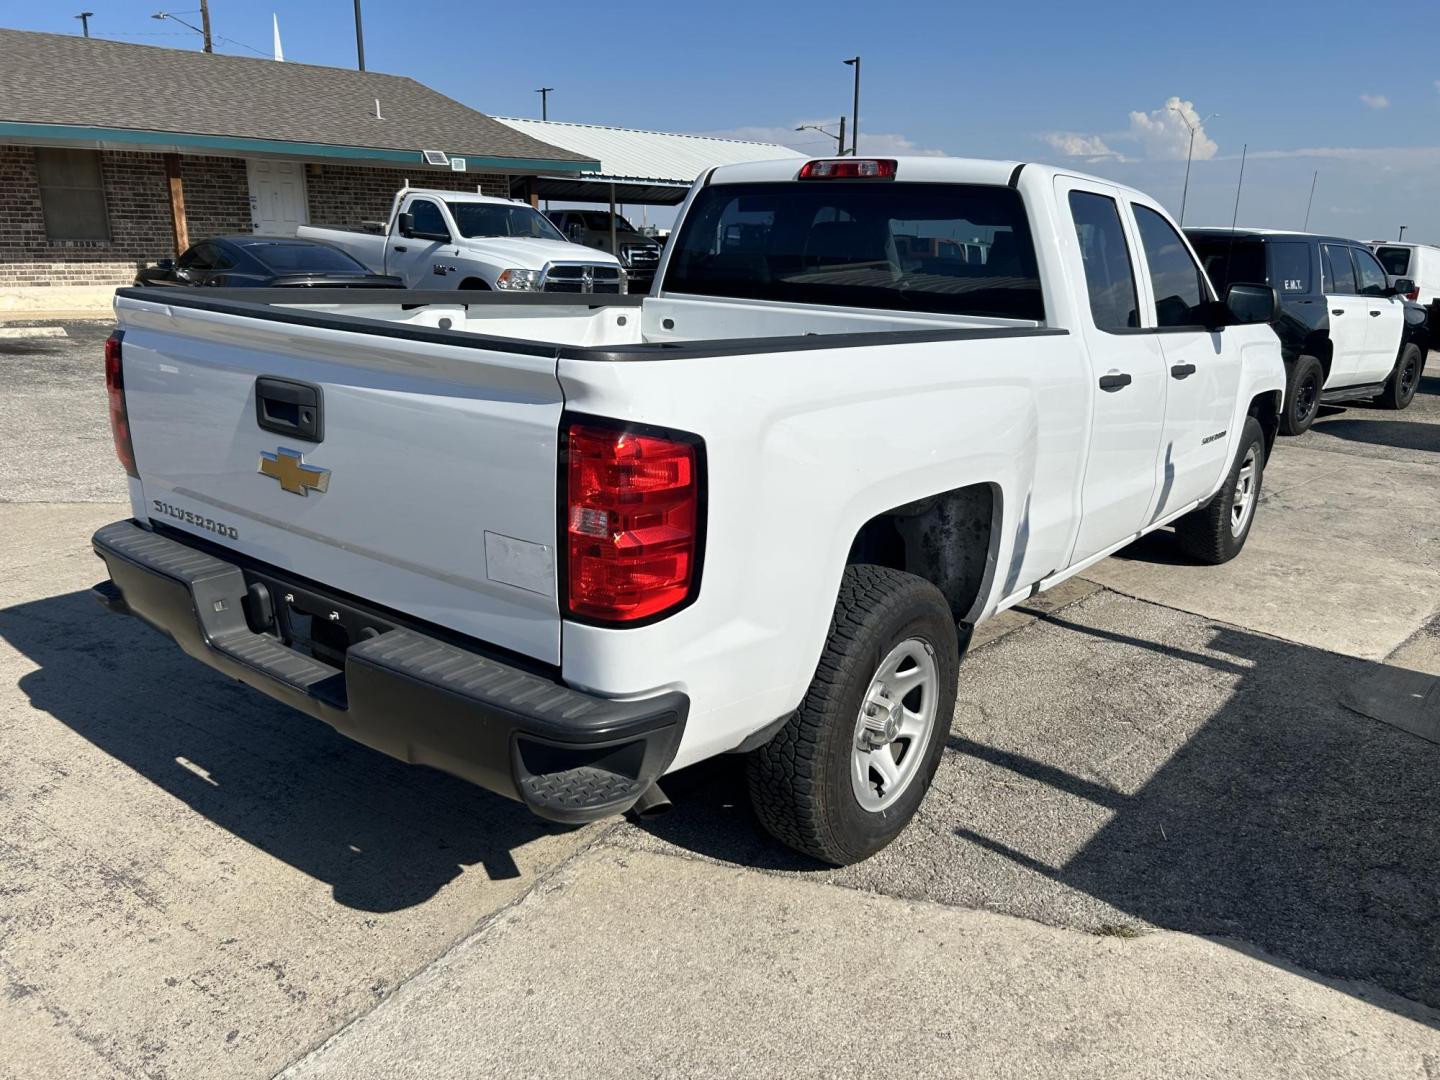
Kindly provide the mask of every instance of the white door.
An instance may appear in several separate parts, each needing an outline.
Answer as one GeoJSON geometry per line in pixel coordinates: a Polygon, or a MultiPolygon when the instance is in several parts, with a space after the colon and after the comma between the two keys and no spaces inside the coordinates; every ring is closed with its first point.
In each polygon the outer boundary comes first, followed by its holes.
{"type": "Polygon", "coordinates": [[[444,257],[446,249],[453,255],[455,249],[448,247],[451,239],[447,220],[438,202],[430,198],[412,197],[402,205],[402,213],[408,212],[413,219],[413,228],[409,235],[401,235],[398,220],[395,233],[391,236],[387,252],[386,272],[402,277],[408,287],[423,289],[455,288],[459,274],[449,269],[454,263],[444,257]]]}
{"type": "Polygon", "coordinates": [[[294,236],[299,225],[308,223],[307,205],[303,163],[254,159],[247,162],[252,224],[253,231],[258,235],[281,236],[294,236]]]}
{"type": "Polygon", "coordinates": [[[1330,372],[1324,385],[1327,389],[1356,385],[1366,381],[1362,373],[1367,366],[1365,357],[1370,305],[1360,293],[1348,246],[1341,244],[1321,243],[1322,285],[1327,312],[1332,353],[1330,372]]]}
{"type": "Polygon", "coordinates": [[[1405,326],[1403,300],[1390,294],[1384,269],[1369,249],[1355,247],[1352,251],[1360,293],[1366,307],[1367,327],[1364,367],[1358,374],[1363,381],[1376,382],[1386,379],[1396,364],[1405,326]]]}
{"type": "Polygon", "coordinates": [[[1084,283],[1084,292],[1077,297],[1081,332],[1091,364],[1092,421],[1082,494],[1082,517],[1070,563],[1075,564],[1134,535],[1145,525],[1156,487],[1157,454],[1163,429],[1168,375],[1158,335],[1142,326],[1133,237],[1122,217],[1118,191],[1108,186],[1063,176],[1056,178],[1058,202],[1068,209],[1073,225],[1062,231],[1061,240],[1073,280],[1084,283]]]}
{"type": "Polygon", "coordinates": [[[1130,202],[1147,274],[1141,279],[1151,294],[1144,305],[1148,323],[1151,310],[1168,374],[1164,429],[1157,468],[1157,493],[1148,521],[1156,521],[1192,502],[1209,496],[1216,488],[1228,464],[1227,430],[1241,375],[1240,349],[1225,347],[1224,330],[1207,328],[1204,307],[1214,300],[1209,281],[1175,226],[1153,205],[1130,202]]]}

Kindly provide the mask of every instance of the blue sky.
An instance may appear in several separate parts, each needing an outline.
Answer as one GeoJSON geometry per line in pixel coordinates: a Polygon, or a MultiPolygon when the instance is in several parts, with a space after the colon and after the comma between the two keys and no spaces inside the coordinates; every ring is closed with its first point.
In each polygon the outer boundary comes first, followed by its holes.
{"type": "MultiPolygon", "coordinates": [[[[1320,170],[1309,227],[1363,239],[1390,237],[1405,223],[1408,237],[1440,242],[1440,40],[1423,4],[1358,7],[1351,3],[1214,2],[1189,8],[1109,2],[1033,3],[685,3],[494,5],[465,0],[363,0],[368,67],[412,76],[486,113],[538,116],[538,85],[553,86],[552,119],[776,139],[821,154],[827,140],[793,128],[850,112],[851,75],[840,58],[862,54],[861,152],[928,152],[1066,163],[1143,188],[1179,212],[1187,132],[1168,102],[1192,103],[1195,119],[1217,112],[1198,136],[1186,216],[1187,224],[1230,223],[1242,145],[1249,145],[1240,223],[1288,228],[1301,226],[1314,172],[1320,170]]],[[[350,66],[354,63],[352,0],[212,0],[212,22],[223,52],[270,51],[272,13],[279,16],[287,61],[350,66]]],[[[90,0],[87,4],[3,0],[0,24],[19,29],[79,32],[73,11],[93,10],[92,35],[139,43],[198,48],[198,39],[173,22],[149,18],[166,0],[90,0]]],[[[172,0],[177,14],[196,7],[198,0],[172,0]]]]}

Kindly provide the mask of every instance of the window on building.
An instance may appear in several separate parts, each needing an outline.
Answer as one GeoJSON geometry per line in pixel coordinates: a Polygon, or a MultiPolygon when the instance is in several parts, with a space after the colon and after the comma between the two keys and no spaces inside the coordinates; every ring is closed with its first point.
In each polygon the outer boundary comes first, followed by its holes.
{"type": "Polygon", "coordinates": [[[48,239],[53,241],[68,240],[110,241],[110,237],[99,151],[43,148],[36,150],[36,163],[44,221],[48,239]]]}

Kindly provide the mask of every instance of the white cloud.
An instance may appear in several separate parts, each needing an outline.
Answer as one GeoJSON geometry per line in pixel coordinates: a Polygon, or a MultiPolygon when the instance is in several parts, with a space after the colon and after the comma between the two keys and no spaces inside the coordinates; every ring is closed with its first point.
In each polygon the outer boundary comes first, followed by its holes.
{"type": "Polygon", "coordinates": [[[1051,132],[1042,136],[1046,142],[1062,156],[1083,158],[1089,161],[1117,158],[1122,156],[1108,146],[1103,137],[1069,132],[1051,132]]]}
{"type": "Polygon", "coordinates": [[[1185,159],[1190,150],[1191,130],[1194,129],[1193,157],[1197,160],[1210,160],[1218,151],[1218,146],[1204,130],[1202,119],[1195,109],[1193,102],[1172,96],[1158,109],[1147,112],[1131,111],[1129,137],[1141,145],[1145,157],[1163,159],[1185,159]]]}
{"type": "Polygon", "coordinates": [[[1196,111],[1193,102],[1172,95],[1160,108],[1149,111],[1132,111],[1129,115],[1129,127],[1122,131],[1094,134],[1071,132],[1051,132],[1039,136],[1062,156],[1083,158],[1091,162],[1105,160],[1127,162],[1139,159],[1184,160],[1190,150],[1191,126],[1195,128],[1193,152],[1196,160],[1210,160],[1218,153],[1218,145],[1204,130],[1202,119],[1196,111]],[[1132,146],[1136,152],[1132,155],[1129,150],[1132,146]]]}
{"type": "MultiPolygon", "coordinates": [[[[812,130],[796,131],[797,126],[811,125],[825,128],[833,132],[839,130],[835,120],[811,120],[801,119],[787,127],[752,126],[699,133],[713,137],[776,143],[796,149],[807,154],[821,155],[835,152],[835,142],[822,133],[812,130]]],[[[906,136],[897,133],[869,132],[862,128],[858,145],[862,154],[880,154],[942,157],[947,155],[943,149],[922,147],[906,136]]],[[[846,145],[850,144],[847,130],[846,145]]]]}
{"type": "MultiPolygon", "coordinates": [[[[1384,95],[1362,93],[1359,100],[1369,108],[1377,110],[1388,108],[1390,104],[1388,98],[1384,95]]],[[[1437,82],[1437,88],[1440,88],[1440,82],[1437,82]]]]}

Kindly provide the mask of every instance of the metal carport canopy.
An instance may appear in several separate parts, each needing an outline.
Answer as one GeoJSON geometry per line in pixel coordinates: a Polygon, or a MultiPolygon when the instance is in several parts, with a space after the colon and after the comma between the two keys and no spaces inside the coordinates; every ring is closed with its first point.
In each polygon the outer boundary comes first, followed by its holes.
{"type": "Polygon", "coordinates": [[[801,152],[773,143],[550,121],[495,117],[499,122],[533,138],[600,162],[599,171],[582,171],[568,175],[541,175],[528,181],[527,193],[548,199],[584,202],[604,202],[612,200],[626,204],[680,204],[693,181],[706,170],[721,165],[781,158],[806,158],[801,152]]]}

